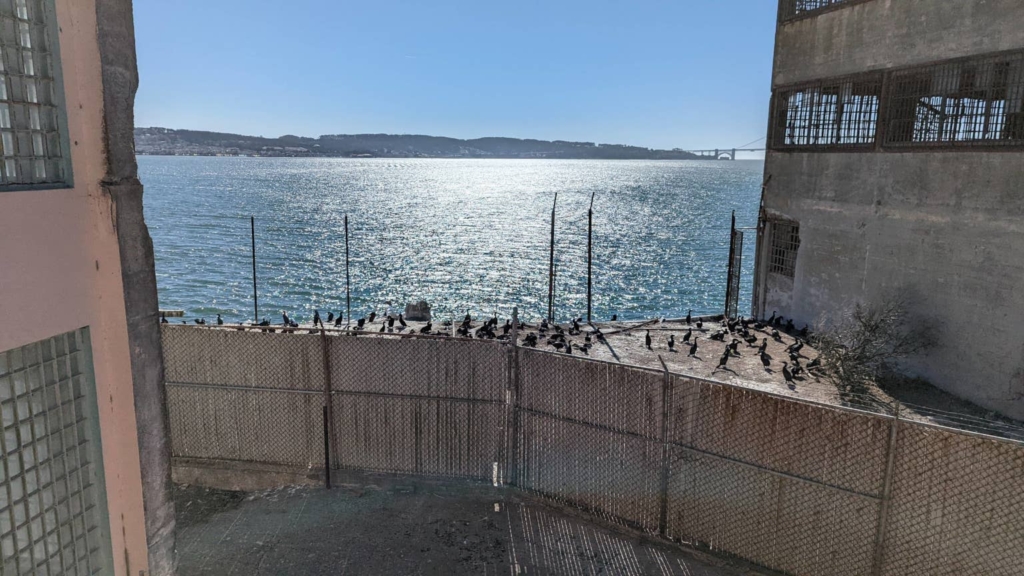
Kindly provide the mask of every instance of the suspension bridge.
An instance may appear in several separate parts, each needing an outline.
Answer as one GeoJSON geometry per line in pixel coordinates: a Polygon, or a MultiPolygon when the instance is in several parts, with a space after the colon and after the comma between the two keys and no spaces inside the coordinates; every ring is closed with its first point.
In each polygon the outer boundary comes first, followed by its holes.
{"type": "Polygon", "coordinates": [[[723,159],[736,160],[738,152],[764,152],[766,148],[750,148],[749,146],[753,145],[766,139],[763,137],[738,147],[734,148],[700,149],[690,150],[683,150],[685,151],[705,158],[718,160],[723,159]]]}

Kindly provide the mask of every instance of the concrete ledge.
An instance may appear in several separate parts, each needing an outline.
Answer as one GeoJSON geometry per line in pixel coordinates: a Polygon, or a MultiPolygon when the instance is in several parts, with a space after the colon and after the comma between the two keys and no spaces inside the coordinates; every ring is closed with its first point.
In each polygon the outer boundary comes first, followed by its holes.
{"type": "Polygon", "coordinates": [[[311,486],[324,485],[323,471],[319,469],[308,469],[300,467],[225,460],[178,458],[172,458],[172,479],[175,484],[187,484],[232,491],[259,491],[294,485],[311,486]]]}

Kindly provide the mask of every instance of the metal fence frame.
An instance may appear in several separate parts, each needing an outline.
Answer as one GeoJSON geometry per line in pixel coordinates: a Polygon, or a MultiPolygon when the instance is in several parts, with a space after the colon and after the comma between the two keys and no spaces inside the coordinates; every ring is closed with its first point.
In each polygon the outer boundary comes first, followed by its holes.
{"type": "Polygon", "coordinates": [[[580,508],[605,519],[674,541],[731,555],[789,574],[1014,574],[1024,559],[1024,444],[845,407],[830,406],[699,378],[487,341],[414,336],[382,338],[364,332],[360,337],[294,334],[276,335],[188,327],[164,326],[173,456],[244,460],[323,468],[322,398],[330,398],[330,467],[477,479],[515,487],[580,508]],[[267,354],[290,365],[274,372],[263,358],[264,379],[253,380],[253,370],[240,370],[238,383],[217,382],[249,362],[221,358],[222,369],[212,363],[219,343],[232,353],[267,354]],[[247,435],[269,445],[243,449],[237,439],[247,435]],[[296,388],[287,371],[302,371],[309,384],[296,388]],[[183,339],[201,339],[186,352],[183,339]],[[299,418],[280,416],[289,407],[299,418]],[[324,368],[312,366],[318,353],[324,368]]]}

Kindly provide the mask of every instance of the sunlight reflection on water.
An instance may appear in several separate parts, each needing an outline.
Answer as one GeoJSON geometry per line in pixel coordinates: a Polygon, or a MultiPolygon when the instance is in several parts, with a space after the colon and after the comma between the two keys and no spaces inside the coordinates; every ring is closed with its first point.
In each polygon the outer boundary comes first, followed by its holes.
{"type": "MultiPolygon", "coordinates": [[[[337,311],[345,307],[343,216],[349,213],[353,314],[357,317],[390,299],[398,305],[424,298],[439,319],[466,313],[507,315],[515,304],[531,319],[546,313],[550,210],[555,191],[559,193],[556,226],[557,316],[585,315],[587,208],[592,191],[597,194],[594,206],[594,318],[606,319],[615,312],[623,319],[684,315],[690,307],[697,313],[721,313],[724,299],[730,211],[736,210],[738,227],[755,226],[763,162],[637,161],[310,159],[139,157],[147,223],[153,236],[161,308],[186,310],[188,317],[223,315],[228,322],[252,319],[249,214],[256,216],[260,315],[279,323],[281,310],[308,322],[314,308],[337,311]]],[[[749,310],[755,234],[747,231],[740,311],[749,310]]]]}

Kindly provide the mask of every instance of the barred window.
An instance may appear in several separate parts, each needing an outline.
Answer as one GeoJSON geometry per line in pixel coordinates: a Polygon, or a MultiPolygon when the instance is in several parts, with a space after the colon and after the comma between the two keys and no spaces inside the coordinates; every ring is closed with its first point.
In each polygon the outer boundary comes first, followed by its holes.
{"type": "Polygon", "coordinates": [[[63,116],[63,90],[60,84],[55,11],[52,0],[0,0],[0,188],[50,187],[70,184],[65,120],[63,116]]]}
{"type": "Polygon", "coordinates": [[[1013,54],[949,62],[926,67],[893,72],[890,78],[885,144],[891,146],[1024,146],[1024,51],[1013,54]]]}
{"type": "Polygon", "coordinates": [[[784,21],[800,17],[817,12],[836,7],[841,7],[845,4],[850,4],[865,0],[782,0],[780,8],[780,20],[784,21]]]}
{"type": "Polygon", "coordinates": [[[800,243],[799,230],[799,225],[794,222],[771,222],[771,256],[769,262],[769,272],[793,278],[795,273],[796,258],[800,243]]]}
{"type": "Polygon", "coordinates": [[[830,147],[843,148],[874,145],[877,131],[879,104],[882,91],[882,75],[872,74],[863,77],[828,80],[805,86],[783,90],[776,94],[772,144],[773,148],[800,147],[830,147]]]}

